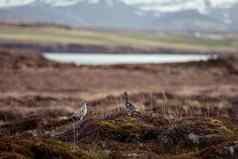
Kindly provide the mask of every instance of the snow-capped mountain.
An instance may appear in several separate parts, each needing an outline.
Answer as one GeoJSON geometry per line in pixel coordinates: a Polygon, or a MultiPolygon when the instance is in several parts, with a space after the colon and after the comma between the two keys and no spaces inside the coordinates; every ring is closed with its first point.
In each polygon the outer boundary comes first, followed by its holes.
{"type": "Polygon", "coordinates": [[[108,27],[145,28],[161,29],[184,30],[214,29],[221,30],[234,30],[238,29],[234,26],[238,24],[238,0],[0,0],[0,21],[29,22],[41,22],[65,24],[77,26],[84,25],[108,27]]]}
{"type": "MultiPolygon", "coordinates": [[[[191,9],[195,9],[201,12],[205,12],[209,11],[210,8],[229,8],[231,7],[238,2],[238,0],[121,0],[119,1],[123,2],[128,5],[132,6],[136,6],[141,9],[146,10],[150,10],[166,12],[172,12],[182,10],[191,9]]],[[[94,4],[100,3],[101,0],[0,0],[0,7],[2,8],[15,7],[19,6],[28,5],[35,2],[39,2],[47,4],[52,6],[59,7],[74,5],[81,2],[85,2],[89,3],[94,4]]],[[[114,4],[115,0],[104,0],[107,4],[112,6],[114,4]]]]}

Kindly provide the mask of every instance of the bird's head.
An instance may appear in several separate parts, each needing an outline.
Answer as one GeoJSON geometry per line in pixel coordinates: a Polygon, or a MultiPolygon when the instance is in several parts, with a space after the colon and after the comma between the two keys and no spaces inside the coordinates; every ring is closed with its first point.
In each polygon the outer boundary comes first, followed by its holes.
{"type": "Polygon", "coordinates": [[[128,97],[128,93],[126,92],[124,92],[124,97],[127,98],[128,97]]]}
{"type": "Polygon", "coordinates": [[[128,101],[128,93],[126,92],[124,92],[123,97],[123,101],[124,99],[127,103],[128,101]]]}

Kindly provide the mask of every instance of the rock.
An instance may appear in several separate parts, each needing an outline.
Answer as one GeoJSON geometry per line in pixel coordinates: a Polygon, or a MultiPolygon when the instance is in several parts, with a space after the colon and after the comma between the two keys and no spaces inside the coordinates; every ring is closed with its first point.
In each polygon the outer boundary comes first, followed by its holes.
{"type": "Polygon", "coordinates": [[[192,142],[194,144],[199,144],[200,138],[201,137],[193,133],[190,133],[188,136],[188,137],[192,142]]]}
{"type": "Polygon", "coordinates": [[[236,141],[232,142],[224,143],[212,146],[206,149],[200,153],[200,155],[202,158],[203,159],[238,159],[238,141],[236,141]]]}

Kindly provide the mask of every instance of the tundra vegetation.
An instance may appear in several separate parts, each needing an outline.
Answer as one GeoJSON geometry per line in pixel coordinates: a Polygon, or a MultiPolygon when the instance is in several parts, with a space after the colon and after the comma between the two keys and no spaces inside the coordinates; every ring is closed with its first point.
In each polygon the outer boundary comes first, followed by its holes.
{"type": "MultiPolygon", "coordinates": [[[[238,158],[238,134],[236,101],[238,94],[238,64],[236,56],[230,57],[224,55],[222,58],[210,60],[205,62],[193,62],[177,64],[116,65],[110,66],[77,66],[73,64],[65,64],[49,61],[33,50],[13,49],[0,49],[0,158],[5,159],[101,159],[215,159],[232,159],[238,158]],[[81,109],[80,105],[83,101],[87,101],[87,116],[79,122],[72,119],[72,115],[81,109]],[[128,102],[135,106],[134,112],[128,113],[123,96],[125,90],[128,94],[128,102]]],[[[122,36],[120,40],[109,33],[105,34],[105,41],[101,39],[101,33],[93,34],[89,31],[72,30],[49,28],[44,28],[36,31],[34,27],[24,29],[25,32],[18,32],[19,27],[14,26],[10,32],[4,27],[0,31],[2,42],[17,39],[37,42],[46,38],[51,42],[73,40],[86,36],[85,44],[90,40],[95,42],[96,36],[104,43],[109,39],[117,43],[117,40],[126,42],[124,38],[137,45],[141,35],[134,35],[122,36]],[[56,35],[48,35],[56,39],[44,37],[47,35],[41,35],[42,32],[56,35]]],[[[149,37],[146,41],[145,45],[151,45],[149,37]]]]}

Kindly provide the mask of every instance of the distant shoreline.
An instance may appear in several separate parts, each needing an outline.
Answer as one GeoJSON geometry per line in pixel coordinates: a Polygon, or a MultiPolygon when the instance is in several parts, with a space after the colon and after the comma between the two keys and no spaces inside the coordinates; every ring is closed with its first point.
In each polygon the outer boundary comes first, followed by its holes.
{"type": "Polygon", "coordinates": [[[230,34],[224,34],[224,39],[220,40],[200,39],[190,35],[174,33],[162,33],[158,32],[152,33],[140,32],[114,31],[116,32],[110,31],[97,30],[82,28],[69,28],[61,26],[47,25],[6,25],[0,23],[0,48],[11,49],[27,49],[36,51],[41,53],[48,52],[88,53],[142,53],[159,54],[163,53],[172,54],[219,54],[223,55],[236,54],[238,50],[237,44],[238,40],[234,36],[231,40],[230,34]]]}
{"type": "Polygon", "coordinates": [[[209,49],[186,49],[164,48],[154,48],[156,47],[148,48],[139,47],[121,46],[115,46],[97,45],[75,44],[38,44],[34,43],[18,42],[4,42],[0,41],[0,48],[9,49],[25,49],[34,50],[37,52],[42,53],[46,52],[51,53],[67,53],[65,52],[72,53],[105,53],[125,54],[129,53],[146,54],[148,53],[153,54],[191,54],[216,55],[218,54],[223,55],[233,55],[237,53],[238,51],[234,50],[218,49],[219,50],[209,49]]]}

